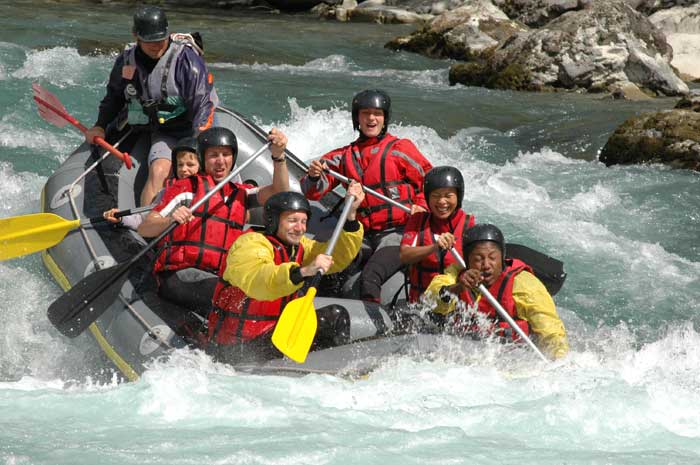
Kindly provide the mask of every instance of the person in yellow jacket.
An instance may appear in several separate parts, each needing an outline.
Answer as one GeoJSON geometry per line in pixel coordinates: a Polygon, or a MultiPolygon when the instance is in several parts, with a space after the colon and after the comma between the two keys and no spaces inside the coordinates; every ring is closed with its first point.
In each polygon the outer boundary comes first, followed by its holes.
{"type": "Polygon", "coordinates": [[[437,303],[433,311],[446,321],[451,321],[463,331],[484,335],[494,333],[517,340],[518,336],[505,321],[500,320],[496,311],[477,289],[480,283],[484,285],[516,322],[542,351],[551,358],[565,357],[569,349],[565,327],[556,310],[552,297],[527,264],[517,259],[506,259],[505,241],[502,233],[495,225],[481,224],[465,230],[463,237],[464,260],[468,267],[465,271],[459,264],[450,265],[444,273],[434,277],[427,290],[427,294],[437,303]],[[451,314],[458,307],[462,308],[461,314],[451,314]]]}
{"type": "MultiPolygon", "coordinates": [[[[360,249],[364,233],[362,225],[356,218],[356,212],[364,197],[361,185],[353,181],[346,193],[355,197],[332,256],[325,254],[326,244],[306,237],[307,222],[311,214],[310,204],[302,194],[297,192],[276,193],[267,200],[264,211],[265,233],[248,231],[237,238],[229,251],[224,272],[213,297],[213,308],[209,315],[208,334],[210,350],[217,358],[232,362],[264,360],[283,356],[271,343],[271,335],[285,305],[296,297],[306,280],[318,272],[333,273],[341,271],[353,261],[360,249]]],[[[326,312],[322,309],[317,310],[319,328],[316,337],[341,343],[349,337],[349,317],[333,307],[326,312]]]]}

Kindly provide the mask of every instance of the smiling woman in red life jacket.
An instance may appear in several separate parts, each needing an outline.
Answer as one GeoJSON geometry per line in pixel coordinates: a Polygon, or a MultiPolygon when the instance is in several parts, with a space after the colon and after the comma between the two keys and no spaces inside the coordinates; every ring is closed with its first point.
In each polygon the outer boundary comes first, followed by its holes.
{"type": "Polygon", "coordinates": [[[287,139],[285,135],[274,128],[267,137],[272,143],[270,150],[274,162],[273,183],[259,188],[248,184],[229,182],[194,212],[187,208],[206,195],[212,188],[229,175],[236,162],[238,150],[236,137],[228,128],[214,127],[200,133],[197,143],[199,159],[204,172],[176,181],[166,188],[160,202],[139,226],[137,232],[145,237],[156,237],[174,221],[181,223],[159,243],[158,256],[154,268],[159,285],[158,292],[162,297],[195,311],[205,312],[209,310],[219,271],[225,262],[226,254],[234,240],[241,234],[248,210],[264,203],[273,193],[289,190],[289,177],[284,156],[287,139]]]}
{"type": "MultiPolygon", "coordinates": [[[[356,211],[365,196],[359,184],[353,183],[347,191],[355,198],[332,257],[325,254],[326,244],[309,239],[304,235],[311,210],[309,203],[300,192],[284,192],[273,195],[265,205],[265,232],[260,233],[249,230],[238,238],[230,249],[225,270],[214,294],[212,310],[209,314],[209,351],[219,359],[229,362],[253,361],[281,357],[281,353],[272,345],[271,336],[281,312],[287,303],[294,299],[307,278],[313,277],[317,271],[332,273],[340,271],[353,261],[359,250],[363,235],[362,225],[356,219],[356,211]]],[[[349,317],[345,315],[345,329],[340,328],[336,320],[343,317],[333,307],[330,314],[324,314],[323,309],[318,309],[319,329],[316,338],[325,337],[328,330],[345,334],[334,334],[327,338],[343,343],[342,337],[349,338],[349,317]]]]}
{"type": "Polygon", "coordinates": [[[475,224],[474,216],[465,213],[461,207],[464,195],[464,181],[460,170],[450,166],[439,166],[432,169],[425,177],[423,191],[429,207],[429,212],[417,212],[411,216],[405,229],[400,248],[400,263],[409,265],[409,282],[410,286],[409,303],[417,302],[435,276],[443,272],[445,268],[455,262],[453,256],[446,252],[453,247],[462,254],[462,238],[463,230],[475,224]]]}
{"type": "MultiPolygon", "coordinates": [[[[410,208],[411,212],[427,210],[427,205],[422,191],[423,177],[433,167],[409,139],[400,139],[387,132],[391,116],[391,101],[389,95],[381,90],[365,90],[355,95],[352,101],[352,127],[360,132],[359,138],[348,145],[331,151],[311,163],[306,177],[301,180],[302,190],[308,199],[317,200],[336,187],[340,182],[323,171],[327,167],[410,208]]],[[[377,255],[378,250],[388,247],[398,249],[403,229],[409,218],[410,214],[369,194],[358,211],[358,218],[366,230],[362,262],[366,261],[361,278],[361,299],[380,302],[382,284],[401,268],[397,250],[377,255]]]]}
{"type": "Polygon", "coordinates": [[[464,270],[457,264],[450,265],[444,273],[434,277],[425,294],[433,297],[436,306],[433,310],[436,314],[445,316],[455,311],[456,305],[466,306],[466,310],[457,318],[451,319],[459,326],[458,330],[483,335],[496,334],[517,340],[518,336],[505,322],[500,320],[497,313],[487,300],[474,290],[479,284],[483,284],[524,331],[533,337],[533,341],[550,358],[563,358],[569,350],[565,328],[557,312],[552,298],[543,284],[534,275],[528,265],[517,259],[505,259],[505,241],[502,233],[496,226],[489,224],[479,224],[465,231],[462,244],[468,269],[464,270]]]}

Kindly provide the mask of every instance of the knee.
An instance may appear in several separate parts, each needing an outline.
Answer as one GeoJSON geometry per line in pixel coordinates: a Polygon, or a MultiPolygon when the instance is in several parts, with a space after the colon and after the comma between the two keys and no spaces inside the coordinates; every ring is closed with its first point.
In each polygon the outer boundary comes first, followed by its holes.
{"type": "Polygon", "coordinates": [[[171,167],[171,161],[164,159],[157,159],[152,162],[149,167],[149,181],[158,184],[159,182],[161,183],[167,178],[170,173],[171,167]]]}

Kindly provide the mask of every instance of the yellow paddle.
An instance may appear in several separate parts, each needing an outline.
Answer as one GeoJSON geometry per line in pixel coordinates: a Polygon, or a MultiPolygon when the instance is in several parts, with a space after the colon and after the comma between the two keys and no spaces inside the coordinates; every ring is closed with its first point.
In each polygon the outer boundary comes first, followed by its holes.
{"type": "MultiPolygon", "coordinates": [[[[312,279],[310,286],[305,296],[294,299],[286,305],[281,314],[272,336],[272,342],[283,354],[298,363],[304,363],[316,333],[317,327],[317,318],[313,301],[316,294],[316,288],[323,274],[319,270],[312,279]]],[[[346,198],[342,212],[327,246],[326,254],[331,255],[355,198],[351,195],[346,198]]]]}
{"type": "MultiPolygon", "coordinates": [[[[67,220],[60,216],[50,213],[37,213],[26,215],[0,219],[0,261],[22,256],[49,248],[62,241],[68,232],[85,224],[93,224],[107,221],[101,217],[84,220],[67,220]]],[[[131,210],[117,212],[114,216],[118,218],[124,216],[150,210],[152,205],[131,210]]]]}

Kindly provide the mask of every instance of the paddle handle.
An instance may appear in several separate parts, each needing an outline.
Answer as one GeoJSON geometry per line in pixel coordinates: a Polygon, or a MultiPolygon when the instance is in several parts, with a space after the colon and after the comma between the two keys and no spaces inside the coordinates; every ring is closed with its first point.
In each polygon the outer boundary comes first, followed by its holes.
{"type": "MultiPolygon", "coordinates": [[[[410,208],[372,189],[362,185],[363,191],[388,203],[397,208],[398,208],[408,213],[412,212],[410,208]]],[[[328,168],[325,171],[332,176],[343,182],[349,185],[352,180],[349,178],[328,168]]]]}
{"type": "MultiPolygon", "coordinates": [[[[119,211],[114,214],[114,218],[120,218],[126,216],[147,212],[153,209],[156,205],[148,205],[141,207],[119,211]]],[[[107,219],[102,216],[100,217],[95,217],[87,219],[84,223],[95,224],[99,224],[107,221],[107,219]]]]}
{"type": "Polygon", "coordinates": [[[113,155],[120,159],[125,165],[127,169],[131,169],[133,165],[130,157],[127,152],[122,152],[117,149],[100,137],[97,136],[93,138],[92,143],[95,143],[103,148],[113,155]]]}
{"type": "MultiPolygon", "coordinates": [[[[543,361],[547,362],[549,361],[542,353],[502,306],[498,300],[493,296],[483,284],[479,284],[478,289],[481,294],[487,299],[496,310],[500,317],[508,323],[511,327],[535,352],[543,361]]],[[[468,269],[463,258],[454,248],[450,248],[450,252],[463,269],[468,269]]]]}

